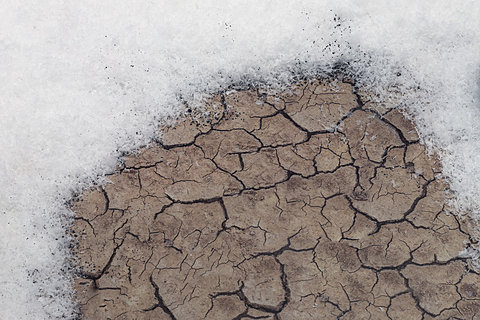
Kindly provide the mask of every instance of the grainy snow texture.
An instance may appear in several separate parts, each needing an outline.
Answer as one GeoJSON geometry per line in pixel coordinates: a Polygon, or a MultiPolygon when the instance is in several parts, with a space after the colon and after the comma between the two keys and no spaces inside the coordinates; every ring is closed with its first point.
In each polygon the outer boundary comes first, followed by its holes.
{"type": "Polygon", "coordinates": [[[401,103],[416,119],[421,137],[428,145],[440,148],[445,173],[458,197],[458,205],[477,218],[480,207],[480,171],[475,167],[480,161],[480,26],[480,4],[475,1],[443,1],[435,2],[399,1],[387,4],[381,1],[343,1],[340,5],[327,1],[291,1],[287,3],[247,1],[168,2],[102,1],[63,2],[46,0],[27,5],[10,0],[0,2],[0,55],[1,59],[0,142],[2,153],[0,160],[0,217],[0,319],[43,319],[70,318],[75,307],[71,301],[71,276],[67,269],[69,254],[64,228],[70,212],[63,207],[70,195],[113,169],[120,154],[145,144],[154,136],[157,122],[182,112],[182,100],[195,101],[202,93],[216,91],[235,83],[261,83],[280,85],[298,76],[330,71],[334,64],[342,62],[346,73],[353,73],[359,84],[377,92],[383,101],[391,96],[391,103],[401,103]]]}

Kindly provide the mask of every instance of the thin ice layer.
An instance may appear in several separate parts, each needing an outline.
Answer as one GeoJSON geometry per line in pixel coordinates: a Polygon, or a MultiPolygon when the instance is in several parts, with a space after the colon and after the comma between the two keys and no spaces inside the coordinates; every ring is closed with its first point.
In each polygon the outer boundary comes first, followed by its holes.
{"type": "Polygon", "coordinates": [[[404,93],[403,101],[408,111],[415,115],[422,137],[429,145],[442,148],[444,170],[458,194],[460,206],[471,209],[474,217],[478,212],[480,195],[476,184],[480,179],[476,166],[480,161],[478,129],[480,47],[480,5],[473,1],[458,3],[447,1],[433,5],[408,1],[385,4],[379,1],[357,3],[353,1],[333,5],[327,1],[291,1],[287,3],[246,1],[228,3],[216,1],[186,2],[85,1],[71,4],[52,0],[45,0],[30,7],[4,0],[0,5],[0,54],[1,60],[0,139],[1,155],[0,233],[0,319],[41,319],[71,317],[74,307],[70,299],[70,273],[63,269],[69,256],[63,228],[69,214],[62,204],[71,194],[114,168],[118,155],[148,142],[155,134],[155,123],[182,112],[182,101],[196,100],[202,93],[225,89],[229,84],[259,82],[281,84],[290,81],[295,75],[328,70],[340,59],[350,62],[349,71],[357,76],[360,83],[385,98],[393,88],[404,93]]]}

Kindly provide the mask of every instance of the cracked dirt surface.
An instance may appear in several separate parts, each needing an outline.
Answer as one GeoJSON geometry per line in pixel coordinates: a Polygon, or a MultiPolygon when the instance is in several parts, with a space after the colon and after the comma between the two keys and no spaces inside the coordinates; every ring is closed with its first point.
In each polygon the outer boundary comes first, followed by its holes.
{"type": "Polygon", "coordinates": [[[80,309],[84,319],[464,319],[480,319],[480,274],[470,269],[468,260],[457,254],[472,242],[467,223],[449,212],[444,191],[446,186],[438,176],[440,169],[435,157],[429,158],[419,141],[413,126],[399,111],[368,102],[368,95],[360,93],[347,81],[315,82],[298,84],[289,91],[277,94],[252,90],[219,94],[206,104],[209,117],[200,119],[193,114],[173,127],[165,127],[162,141],[126,159],[123,166],[109,177],[112,182],[97,190],[86,191],[73,206],[77,216],[72,231],[78,242],[75,251],[80,272],[75,284],[80,309]]]}

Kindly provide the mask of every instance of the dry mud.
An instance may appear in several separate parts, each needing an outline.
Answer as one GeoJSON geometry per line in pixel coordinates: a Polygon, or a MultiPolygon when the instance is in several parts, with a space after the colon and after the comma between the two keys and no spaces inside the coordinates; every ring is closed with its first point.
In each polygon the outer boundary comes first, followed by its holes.
{"type": "Polygon", "coordinates": [[[88,191],[73,205],[76,217],[72,232],[78,241],[75,251],[80,272],[75,284],[80,310],[85,319],[480,319],[480,275],[469,268],[469,261],[457,255],[472,241],[467,224],[449,211],[437,159],[427,156],[412,124],[399,111],[368,102],[368,96],[355,91],[349,82],[323,83],[316,81],[298,85],[287,92],[276,94],[257,91],[240,91],[220,94],[205,105],[210,114],[205,120],[193,115],[171,127],[165,127],[162,141],[126,159],[124,165],[109,177],[112,182],[101,189],[88,191]]]}

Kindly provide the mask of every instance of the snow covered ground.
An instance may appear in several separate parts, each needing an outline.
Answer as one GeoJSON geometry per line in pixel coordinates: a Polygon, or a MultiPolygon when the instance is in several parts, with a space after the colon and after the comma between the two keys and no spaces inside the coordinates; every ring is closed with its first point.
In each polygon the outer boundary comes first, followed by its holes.
{"type": "Polygon", "coordinates": [[[64,205],[73,192],[102,179],[103,174],[113,169],[120,154],[145,144],[154,136],[157,123],[182,111],[180,98],[189,101],[198,99],[202,93],[220,90],[233,83],[263,83],[280,86],[300,75],[327,72],[341,60],[357,78],[359,83],[377,92],[382,99],[390,98],[393,89],[404,94],[391,100],[404,105],[409,113],[415,116],[424,142],[441,150],[444,172],[458,196],[458,205],[473,217],[480,218],[480,121],[480,4],[476,1],[342,1],[341,5],[328,1],[153,1],[84,1],[80,2],[45,0],[25,4],[11,0],[2,0],[0,4],[0,189],[0,319],[43,319],[70,318],[74,307],[71,298],[68,246],[64,227],[70,214],[64,205]]]}

